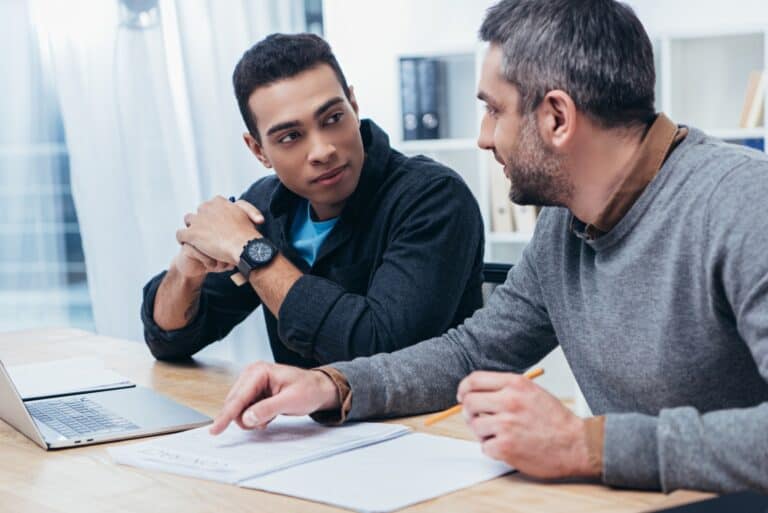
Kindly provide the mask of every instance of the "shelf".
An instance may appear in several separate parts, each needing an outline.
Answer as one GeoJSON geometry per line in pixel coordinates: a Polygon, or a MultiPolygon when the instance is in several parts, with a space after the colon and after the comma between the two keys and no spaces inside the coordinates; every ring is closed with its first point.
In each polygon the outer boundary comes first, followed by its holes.
{"type": "Polygon", "coordinates": [[[428,152],[451,151],[474,150],[478,150],[476,138],[448,138],[446,139],[434,139],[412,140],[404,141],[400,143],[400,149],[407,153],[428,152]]]}
{"type": "Polygon", "coordinates": [[[765,128],[761,127],[755,128],[744,128],[722,129],[716,129],[704,130],[705,133],[714,137],[725,140],[748,139],[760,139],[765,137],[765,128]]]}
{"type": "MultiPolygon", "coordinates": [[[[738,127],[750,75],[754,71],[766,68],[766,38],[762,31],[756,32],[747,31],[727,34],[699,34],[693,37],[672,37],[662,40],[660,78],[662,85],[662,109],[676,122],[697,127],[718,138],[751,138],[755,132],[744,133],[741,129],[712,130],[712,127],[738,127]]],[[[764,137],[762,129],[757,137],[764,137]]]]}
{"type": "Polygon", "coordinates": [[[486,235],[487,241],[494,243],[526,244],[531,240],[533,234],[514,232],[491,232],[486,235]]]}

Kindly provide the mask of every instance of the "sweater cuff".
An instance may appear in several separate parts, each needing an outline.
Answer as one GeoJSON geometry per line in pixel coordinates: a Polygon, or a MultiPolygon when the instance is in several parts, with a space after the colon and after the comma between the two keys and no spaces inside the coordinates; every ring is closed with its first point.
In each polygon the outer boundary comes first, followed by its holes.
{"type": "Polygon", "coordinates": [[[278,318],[278,332],[284,345],[305,358],[312,358],[314,354],[314,344],[320,330],[334,305],[345,292],[339,285],[320,277],[305,274],[297,280],[287,293],[280,308],[278,318]]]}
{"type": "Polygon", "coordinates": [[[603,457],[603,480],[606,484],[614,486],[644,489],[660,490],[657,431],[658,419],[652,416],[634,413],[608,414],[605,421],[605,435],[603,457]]]}
{"type": "Polygon", "coordinates": [[[340,405],[338,409],[321,411],[315,412],[309,416],[317,422],[328,425],[339,425],[345,422],[351,408],[351,388],[345,377],[341,372],[334,368],[329,366],[323,366],[311,370],[313,370],[321,372],[331,379],[336,387],[338,400],[340,405]]]}

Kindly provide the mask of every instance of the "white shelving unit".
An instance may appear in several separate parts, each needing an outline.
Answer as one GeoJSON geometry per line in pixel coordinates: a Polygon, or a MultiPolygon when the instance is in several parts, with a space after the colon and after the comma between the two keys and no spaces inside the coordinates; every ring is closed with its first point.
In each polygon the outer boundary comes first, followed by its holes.
{"type": "Polygon", "coordinates": [[[739,123],[750,73],[768,69],[768,27],[754,27],[724,28],[659,34],[657,38],[657,109],[667,113],[673,121],[701,129],[710,135],[733,143],[742,143],[746,140],[761,143],[764,149],[768,131],[765,126],[753,128],[740,128],[739,123]]]}
{"type": "MultiPolygon", "coordinates": [[[[480,44],[472,47],[453,49],[441,52],[416,52],[398,55],[396,59],[412,57],[429,57],[445,60],[446,82],[450,82],[443,107],[448,111],[448,126],[440,139],[402,141],[402,124],[391,135],[400,138],[392,145],[409,155],[423,154],[447,165],[461,175],[478,201],[485,226],[485,262],[517,263],[523,250],[530,240],[531,235],[517,232],[491,232],[491,173],[502,173],[501,167],[489,155],[487,151],[478,148],[476,139],[483,113],[483,105],[478,101],[473,102],[485,47],[480,44]]],[[[552,393],[568,402],[577,414],[584,415],[589,412],[561,350],[557,348],[539,364],[546,368],[546,374],[536,382],[552,393]]],[[[402,119],[400,96],[396,100],[398,119],[402,119]]],[[[505,197],[509,186],[505,178],[505,197]]],[[[399,72],[396,77],[399,92],[399,72]]],[[[393,68],[399,69],[395,61],[393,68]]]]}
{"type": "MultiPolygon", "coordinates": [[[[453,49],[440,52],[429,51],[404,54],[396,58],[425,57],[438,59],[443,63],[445,88],[441,122],[445,124],[439,139],[403,140],[402,125],[397,133],[399,140],[393,145],[409,155],[423,154],[447,165],[460,174],[475,196],[480,207],[486,232],[485,260],[514,263],[518,261],[522,250],[530,239],[530,235],[516,232],[491,232],[491,186],[490,173],[502,173],[500,166],[490,162],[487,151],[478,148],[476,139],[484,109],[480,102],[471,100],[476,97],[476,88],[485,47],[481,44],[472,47],[453,49]]],[[[397,109],[401,114],[401,104],[398,96],[397,109]]],[[[398,89],[400,77],[398,73],[398,89]]]]}

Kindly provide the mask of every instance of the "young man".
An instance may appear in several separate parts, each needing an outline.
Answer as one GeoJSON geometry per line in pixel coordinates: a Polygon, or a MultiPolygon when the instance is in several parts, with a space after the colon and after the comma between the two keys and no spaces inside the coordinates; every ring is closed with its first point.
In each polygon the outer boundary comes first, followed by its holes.
{"type": "Polygon", "coordinates": [[[511,198],[516,202],[551,206],[543,210],[533,239],[520,261],[484,307],[457,329],[398,352],[334,364],[317,372],[276,365],[253,365],[238,379],[211,431],[217,434],[233,419],[245,426],[265,426],[275,415],[320,412],[324,420],[414,414],[462,403],[466,420],[488,456],[505,461],[527,474],[544,478],[589,477],[617,486],[668,490],[691,488],[721,492],[751,488],[768,492],[768,298],[768,159],[766,155],[709,138],[699,130],[679,126],[653,110],[654,76],[651,43],[631,8],[612,0],[504,0],[489,10],[479,34],[490,44],[482,69],[478,95],[487,105],[478,145],[494,153],[511,181],[511,198]],[[560,344],[595,417],[579,419],[542,388],[518,375],[560,344]]]}
{"type": "Polygon", "coordinates": [[[483,223],[475,199],[458,174],[424,157],[408,158],[389,147],[388,136],[370,120],[359,121],[357,101],[327,43],[315,35],[272,35],[256,44],[243,55],[234,72],[235,93],[248,130],[244,142],[262,164],[276,173],[254,183],[236,204],[219,197],[203,204],[196,213],[185,216],[186,227],[176,234],[182,248],[167,270],[154,278],[145,286],[142,313],[146,341],[153,354],[160,359],[184,357],[223,337],[262,303],[275,361],[305,367],[400,349],[457,325],[481,306],[483,223]],[[239,288],[230,278],[236,267],[249,283],[239,288]]]}

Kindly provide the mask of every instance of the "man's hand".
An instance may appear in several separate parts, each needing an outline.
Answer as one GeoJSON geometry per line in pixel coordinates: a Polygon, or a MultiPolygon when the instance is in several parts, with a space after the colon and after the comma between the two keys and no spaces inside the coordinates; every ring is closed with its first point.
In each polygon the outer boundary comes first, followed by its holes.
{"type": "Polygon", "coordinates": [[[234,268],[227,263],[217,261],[202,253],[189,244],[182,244],[179,252],[174,258],[172,264],[186,280],[194,280],[202,278],[207,274],[213,272],[223,272],[234,268]]]}
{"type": "Polygon", "coordinates": [[[305,415],[318,411],[340,407],[336,386],[330,378],[321,371],[307,370],[285,365],[257,362],[247,367],[230,390],[222,410],[216,418],[210,429],[210,433],[216,435],[224,431],[231,421],[235,421],[242,429],[265,428],[278,414],[297,415],[305,415]]]}
{"type": "Polygon", "coordinates": [[[522,375],[494,372],[474,372],[460,383],[457,395],[458,401],[463,404],[463,411],[469,426],[481,443],[484,454],[492,458],[506,462],[525,474],[541,478],[584,477],[599,477],[601,470],[590,468],[588,449],[584,421],[571,412],[556,398],[522,375]]]}
{"type": "Polygon", "coordinates": [[[219,196],[200,205],[196,214],[189,213],[183,218],[187,228],[177,231],[177,241],[181,244],[189,244],[208,257],[219,262],[234,266],[239,261],[239,257],[246,242],[254,238],[261,236],[255,225],[263,223],[264,219],[261,213],[248,202],[241,200],[234,204],[219,196]]]}

